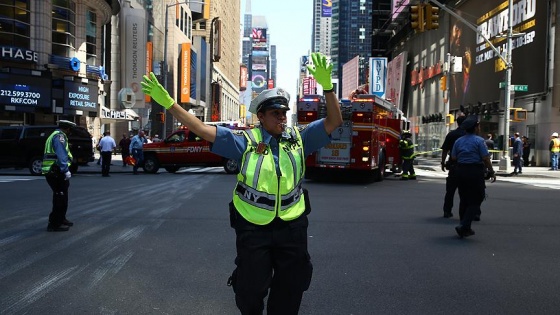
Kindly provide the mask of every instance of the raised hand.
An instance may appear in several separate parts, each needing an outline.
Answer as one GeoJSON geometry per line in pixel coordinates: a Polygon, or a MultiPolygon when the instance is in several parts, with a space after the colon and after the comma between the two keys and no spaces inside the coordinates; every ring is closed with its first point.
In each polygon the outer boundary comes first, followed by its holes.
{"type": "Polygon", "coordinates": [[[309,72],[310,72],[318,83],[322,86],[324,90],[332,90],[333,86],[331,77],[332,69],[332,63],[329,63],[326,56],[321,53],[317,52],[311,54],[313,65],[308,65],[309,72]]]}
{"type": "Polygon", "coordinates": [[[146,75],[143,76],[144,81],[141,83],[142,87],[142,91],[146,94],[152,97],[156,102],[162,106],[167,109],[171,108],[174,105],[175,101],[171,98],[169,94],[159,82],[153,72],[150,72],[150,78],[146,75]]]}

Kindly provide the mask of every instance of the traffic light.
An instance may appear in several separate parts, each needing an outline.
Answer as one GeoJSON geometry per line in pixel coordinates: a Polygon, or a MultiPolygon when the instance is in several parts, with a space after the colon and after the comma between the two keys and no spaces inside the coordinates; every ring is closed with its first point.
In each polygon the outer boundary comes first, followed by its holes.
{"type": "Polygon", "coordinates": [[[423,32],[424,30],[424,8],[425,4],[417,4],[419,5],[414,5],[410,6],[410,19],[412,28],[417,32],[423,32]]]}
{"type": "Polygon", "coordinates": [[[444,75],[440,78],[440,90],[444,91],[447,90],[447,77],[448,76],[444,75]]]}
{"type": "Polygon", "coordinates": [[[454,117],[452,114],[447,114],[445,118],[445,123],[446,125],[450,125],[454,123],[455,122],[454,117]]]}
{"type": "Polygon", "coordinates": [[[432,4],[426,4],[425,7],[425,14],[424,18],[426,23],[425,29],[428,30],[434,30],[439,28],[439,22],[438,24],[439,16],[439,7],[431,5],[432,4]]]}
{"type": "Polygon", "coordinates": [[[527,110],[520,108],[510,108],[510,120],[514,121],[515,122],[525,121],[527,118],[527,110]]]}

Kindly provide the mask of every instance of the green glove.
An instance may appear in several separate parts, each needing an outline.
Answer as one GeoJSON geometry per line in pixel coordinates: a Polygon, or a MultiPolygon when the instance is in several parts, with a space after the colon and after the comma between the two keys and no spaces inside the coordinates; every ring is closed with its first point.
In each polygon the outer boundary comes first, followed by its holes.
{"type": "Polygon", "coordinates": [[[313,76],[318,83],[322,86],[324,90],[332,90],[333,86],[331,78],[332,67],[332,63],[328,63],[326,56],[319,52],[310,54],[313,62],[313,66],[309,65],[307,67],[309,71],[313,76]]]}
{"type": "Polygon", "coordinates": [[[167,109],[171,108],[175,102],[164,88],[158,81],[156,77],[153,72],[150,72],[150,77],[143,75],[144,82],[141,82],[142,87],[142,91],[146,94],[152,97],[156,102],[162,106],[167,109]]]}

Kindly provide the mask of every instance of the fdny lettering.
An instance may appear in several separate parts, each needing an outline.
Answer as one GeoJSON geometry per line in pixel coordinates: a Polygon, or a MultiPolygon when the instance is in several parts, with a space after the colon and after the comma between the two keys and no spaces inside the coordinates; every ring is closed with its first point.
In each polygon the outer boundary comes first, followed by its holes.
{"type": "Polygon", "coordinates": [[[258,198],[260,197],[248,191],[245,191],[244,196],[247,199],[252,201],[257,202],[258,198]]]}
{"type": "Polygon", "coordinates": [[[207,146],[201,147],[203,146],[199,146],[195,147],[186,147],[185,150],[186,152],[193,153],[197,153],[204,152],[209,150],[209,147],[207,146]]]}

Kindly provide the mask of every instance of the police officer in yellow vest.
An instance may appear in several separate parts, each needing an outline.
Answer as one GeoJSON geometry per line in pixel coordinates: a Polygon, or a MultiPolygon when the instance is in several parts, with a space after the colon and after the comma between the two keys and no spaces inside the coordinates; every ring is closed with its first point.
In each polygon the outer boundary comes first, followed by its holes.
{"type": "Polygon", "coordinates": [[[399,142],[399,149],[402,160],[403,160],[402,165],[402,171],[401,180],[406,180],[410,179],[415,180],[416,176],[413,165],[414,157],[415,159],[414,145],[412,141],[412,135],[409,130],[404,130],[401,135],[401,138],[399,142]]]}
{"type": "Polygon", "coordinates": [[[42,165],[42,173],[46,176],[46,180],[50,187],[53,193],[53,203],[52,210],[49,216],[49,223],[47,227],[47,231],[68,231],[69,227],[74,224],[66,219],[66,215],[68,206],[68,196],[69,180],[71,176],[69,169],[72,159],[72,155],[69,149],[68,138],[72,127],[77,125],[75,123],[65,120],[60,120],[58,123],[59,128],[52,133],[46,140],[43,160],[42,165]]]}
{"type": "Polygon", "coordinates": [[[267,314],[289,315],[298,313],[303,293],[309,286],[312,274],[312,266],[307,248],[307,215],[310,210],[308,193],[302,187],[305,168],[305,157],[330,142],[330,133],[342,124],[342,117],[331,79],[332,64],[321,53],[312,53],[313,65],[308,67],[318,83],[322,85],[326,99],[327,117],[313,122],[305,127],[295,128],[286,126],[289,97],[287,92],[278,88],[264,90],[251,103],[249,111],[259,119],[260,126],[236,133],[225,127],[206,125],[181,107],[173,100],[158,82],[154,75],[144,76],[143,91],[164,107],[191,130],[201,137],[213,143],[212,152],[225,157],[239,161],[240,169],[230,205],[230,219],[237,236],[237,247],[236,268],[228,282],[234,288],[236,303],[242,314],[263,314],[264,300],[268,293],[267,314]]]}

